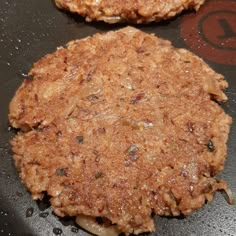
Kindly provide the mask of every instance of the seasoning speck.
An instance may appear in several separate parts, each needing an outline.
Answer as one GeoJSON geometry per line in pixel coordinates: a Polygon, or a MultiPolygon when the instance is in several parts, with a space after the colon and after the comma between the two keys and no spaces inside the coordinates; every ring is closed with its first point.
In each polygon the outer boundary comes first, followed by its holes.
{"type": "Polygon", "coordinates": [[[59,176],[65,176],[66,174],[66,173],[65,169],[61,168],[57,168],[59,169],[56,169],[56,174],[59,176]]]}
{"type": "Polygon", "coordinates": [[[103,177],[103,173],[101,171],[99,173],[98,171],[95,175],[96,180],[97,179],[103,177]]]}
{"type": "Polygon", "coordinates": [[[129,154],[131,154],[138,151],[138,147],[136,145],[132,144],[129,148],[128,150],[129,154]]]}
{"type": "Polygon", "coordinates": [[[90,94],[87,98],[90,102],[94,102],[100,99],[99,98],[99,97],[93,94],[91,96],[90,94]]]}
{"type": "Polygon", "coordinates": [[[213,140],[209,140],[207,146],[209,152],[213,152],[215,149],[215,147],[212,141],[213,140]]]}
{"type": "Polygon", "coordinates": [[[132,144],[128,149],[129,156],[131,161],[135,161],[140,157],[137,155],[138,149],[138,147],[134,144],[132,144]]]}
{"type": "Polygon", "coordinates": [[[104,127],[102,128],[98,128],[98,132],[99,134],[103,134],[106,133],[106,129],[104,127]]]}
{"type": "Polygon", "coordinates": [[[79,144],[83,144],[84,140],[83,136],[77,136],[76,139],[77,137],[77,141],[79,144]]]}
{"type": "Polygon", "coordinates": [[[141,93],[137,94],[137,95],[132,97],[130,103],[133,104],[137,104],[145,95],[145,93],[141,93]]]}
{"type": "Polygon", "coordinates": [[[189,122],[187,124],[188,131],[191,133],[193,133],[194,128],[193,127],[193,123],[189,122]]]}

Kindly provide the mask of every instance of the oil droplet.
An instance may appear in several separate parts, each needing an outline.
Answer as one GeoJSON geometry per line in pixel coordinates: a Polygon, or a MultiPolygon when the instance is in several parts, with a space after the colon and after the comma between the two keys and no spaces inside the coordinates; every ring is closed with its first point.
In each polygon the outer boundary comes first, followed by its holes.
{"type": "Polygon", "coordinates": [[[47,212],[43,212],[39,214],[40,217],[45,218],[50,214],[47,212]]]}
{"type": "Polygon", "coordinates": [[[53,233],[57,235],[61,235],[62,234],[62,230],[59,228],[54,228],[53,231],[53,233]]]}
{"type": "Polygon", "coordinates": [[[7,64],[9,67],[11,65],[8,61],[7,64]]]}
{"type": "Polygon", "coordinates": [[[17,46],[15,46],[15,49],[18,50],[20,48],[17,46]]]}
{"type": "Polygon", "coordinates": [[[24,195],[20,192],[16,192],[16,194],[18,197],[22,197],[24,195]]]}
{"type": "Polygon", "coordinates": [[[23,72],[21,74],[22,77],[27,78],[28,76],[28,74],[23,72]]]}
{"type": "Polygon", "coordinates": [[[33,215],[34,209],[31,207],[27,209],[26,212],[26,216],[27,218],[32,216],[33,215]]]}
{"type": "Polygon", "coordinates": [[[1,210],[0,215],[4,216],[8,216],[8,213],[4,211],[2,211],[1,210]]]}
{"type": "Polygon", "coordinates": [[[79,229],[75,227],[72,227],[71,230],[71,232],[76,233],[80,232],[79,231],[79,229]]]}

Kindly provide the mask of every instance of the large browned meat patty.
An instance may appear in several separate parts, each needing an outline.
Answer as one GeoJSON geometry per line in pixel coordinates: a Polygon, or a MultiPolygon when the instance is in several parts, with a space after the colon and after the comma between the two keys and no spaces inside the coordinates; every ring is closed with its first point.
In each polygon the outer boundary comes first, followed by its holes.
{"type": "Polygon", "coordinates": [[[202,206],[206,200],[211,200],[216,190],[226,188],[225,182],[217,180],[213,177],[223,169],[226,153],[226,145],[231,119],[214,100],[226,102],[227,98],[221,90],[228,86],[222,75],[216,73],[200,59],[187,50],[174,48],[170,42],[129,27],[118,31],[101,34],[68,43],[67,48],[59,48],[56,52],[47,55],[36,63],[30,72],[31,78],[25,80],[11,102],[9,117],[11,126],[22,129],[11,142],[14,153],[14,159],[22,181],[35,199],[41,198],[46,191],[51,197],[51,204],[55,213],[60,216],[75,216],[81,214],[107,218],[122,231],[128,234],[154,230],[154,224],[151,216],[152,212],[162,216],[188,214],[202,206]]]}
{"type": "Polygon", "coordinates": [[[193,9],[198,10],[205,0],[144,0],[55,0],[56,4],[59,8],[65,9],[79,14],[86,17],[87,21],[97,20],[98,21],[104,21],[108,23],[114,23],[126,21],[136,23],[145,23],[155,21],[159,21],[163,19],[168,19],[173,17],[177,14],[181,12],[186,9],[193,9]]]}

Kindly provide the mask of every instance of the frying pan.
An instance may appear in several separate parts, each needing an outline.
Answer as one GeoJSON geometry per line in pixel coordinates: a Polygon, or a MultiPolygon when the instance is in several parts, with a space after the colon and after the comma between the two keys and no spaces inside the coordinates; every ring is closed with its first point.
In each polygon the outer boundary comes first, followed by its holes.
{"type": "MultiPolygon", "coordinates": [[[[35,202],[20,181],[12,160],[12,154],[10,150],[9,141],[15,132],[9,128],[7,115],[9,102],[34,62],[46,54],[54,51],[56,47],[64,45],[71,40],[81,38],[100,32],[118,29],[126,24],[110,25],[103,23],[86,23],[82,17],[58,10],[52,1],[24,0],[0,0],[0,7],[0,132],[0,235],[13,236],[44,236],[57,235],[74,236],[91,235],[74,224],[74,218],[59,218],[52,213],[46,198],[41,201],[35,202]]],[[[149,235],[164,236],[236,236],[236,207],[228,204],[220,193],[216,193],[214,200],[187,218],[181,217],[173,218],[155,217],[157,232],[149,235]]],[[[222,105],[226,112],[236,120],[236,64],[235,37],[236,29],[232,29],[228,21],[236,16],[236,9],[230,8],[231,14],[229,18],[221,14],[221,34],[225,32],[226,40],[231,40],[231,48],[225,49],[231,52],[231,63],[218,63],[219,55],[209,59],[205,52],[205,61],[215,70],[224,75],[229,84],[229,88],[226,92],[229,98],[228,102],[222,105]],[[231,35],[226,34],[230,30],[231,35]]],[[[183,23],[187,16],[191,20],[203,13],[202,9],[207,9],[210,3],[215,2],[222,3],[229,0],[210,1],[197,13],[185,13],[172,20],[161,23],[154,23],[147,25],[138,25],[137,27],[149,33],[154,33],[159,36],[171,40],[176,47],[190,48],[197,54],[204,57],[202,53],[195,50],[196,46],[187,40],[187,36],[194,34],[194,29],[191,29],[185,39],[182,33],[185,29],[183,23]]],[[[231,128],[228,144],[228,155],[223,173],[219,175],[226,180],[234,195],[236,195],[236,123],[234,122],[231,128]]],[[[209,43],[205,41],[205,46],[209,43]]],[[[225,57],[226,62],[229,57],[225,57]]]]}

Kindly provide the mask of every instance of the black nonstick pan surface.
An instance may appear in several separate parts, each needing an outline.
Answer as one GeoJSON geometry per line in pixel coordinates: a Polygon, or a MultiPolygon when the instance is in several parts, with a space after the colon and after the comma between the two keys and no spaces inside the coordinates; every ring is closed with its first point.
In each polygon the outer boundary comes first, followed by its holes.
{"type": "MultiPolygon", "coordinates": [[[[33,63],[46,54],[54,51],[58,46],[62,46],[71,40],[85,37],[98,32],[113,30],[126,26],[126,24],[110,25],[103,23],[86,23],[82,17],[59,11],[51,0],[40,1],[36,0],[0,0],[0,7],[0,235],[9,236],[50,236],[56,235],[75,236],[90,235],[75,225],[73,218],[59,218],[53,214],[46,198],[42,201],[35,202],[22,184],[15,169],[10,148],[9,141],[15,132],[9,128],[7,115],[8,111],[8,105],[16,90],[26,76],[33,63]]],[[[236,120],[236,1],[230,0],[213,0],[207,2],[198,13],[192,13],[186,12],[170,21],[136,26],[144,31],[155,34],[163,38],[171,40],[176,47],[188,48],[204,59],[214,70],[224,75],[230,86],[226,92],[229,99],[227,103],[222,105],[226,112],[236,120]]],[[[221,193],[216,193],[214,200],[188,217],[169,218],[155,217],[157,232],[149,235],[164,236],[236,236],[236,206],[227,203],[221,193]]],[[[236,195],[236,122],[234,121],[231,130],[228,143],[228,155],[224,170],[220,176],[226,180],[235,197],[236,195]]]]}

